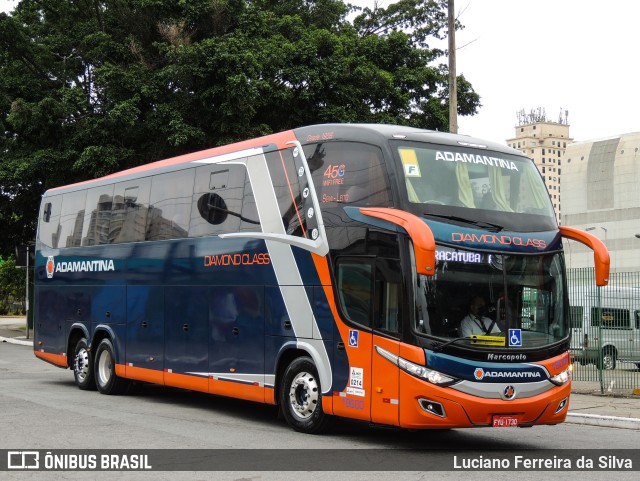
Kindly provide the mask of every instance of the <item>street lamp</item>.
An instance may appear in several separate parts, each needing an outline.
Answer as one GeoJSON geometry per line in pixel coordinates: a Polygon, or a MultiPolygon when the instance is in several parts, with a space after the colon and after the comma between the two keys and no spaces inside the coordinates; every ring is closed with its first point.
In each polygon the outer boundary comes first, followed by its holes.
{"type": "MultiPolygon", "coordinates": [[[[609,248],[608,243],[607,234],[608,236],[608,231],[605,227],[599,226],[597,226],[604,231],[604,243],[607,247],[607,249],[609,248]]],[[[597,227],[595,226],[590,226],[585,228],[585,231],[591,231],[596,229],[597,227]]],[[[614,257],[613,261],[612,265],[615,265],[615,259],[614,257]]]]}
{"type": "MultiPolygon", "coordinates": [[[[604,232],[605,239],[605,243],[606,243],[608,230],[605,228],[600,226],[599,228],[603,230],[604,232]]],[[[592,231],[596,229],[596,227],[594,226],[590,226],[585,228],[585,231],[592,231]]],[[[640,238],[640,234],[639,234],[635,236],[640,238]]]]}

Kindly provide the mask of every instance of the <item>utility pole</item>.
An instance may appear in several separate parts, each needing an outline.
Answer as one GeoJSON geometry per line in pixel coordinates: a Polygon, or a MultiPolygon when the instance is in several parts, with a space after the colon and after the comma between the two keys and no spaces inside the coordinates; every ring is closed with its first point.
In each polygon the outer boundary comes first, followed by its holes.
{"type": "Polygon", "coordinates": [[[29,301],[29,266],[30,248],[27,243],[25,247],[26,251],[26,297],[25,302],[26,324],[26,339],[29,339],[29,308],[30,310],[29,301]]]}
{"type": "Polygon", "coordinates": [[[456,68],[455,25],[455,18],[454,13],[455,9],[454,4],[454,0],[448,0],[448,39],[449,61],[449,132],[454,133],[458,133],[457,110],[457,91],[456,68]]]}

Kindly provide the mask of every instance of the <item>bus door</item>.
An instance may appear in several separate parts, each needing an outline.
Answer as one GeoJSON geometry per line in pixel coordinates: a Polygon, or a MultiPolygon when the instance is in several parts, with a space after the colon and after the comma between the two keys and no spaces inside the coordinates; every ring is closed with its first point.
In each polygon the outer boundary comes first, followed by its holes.
{"type": "Polygon", "coordinates": [[[378,354],[377,349],[382,348],[395,355],[400,355],[400,343],[398,339],[400,331],[400,310],[402,295],[402,274],[399,259],[376,258],[374,282],[373,323],[373,344],[371,370],[372,379],[371,384],[372,393],[371,402],[371,422],[393,425],[399,425],[399,368],[378,354]]]}
{"type": "Polygon", "coordinates": [[[398,368],[375,352],[377,346],[398,355],[399,351],[399,342],[396,338],[399,331],[399,306],[401,279],[401,274],[398,260],[364,257],[362,258],[343,258],[337,262],[338,301],[342,314],[351,324],[348,332],[346,345],[337,347],[336,356],[344,355],[346,349],[349,365],[349,371],[345,389],[341,395],[340,402],[334,403],[334,413],[358,419],[366,419],[374,422],[394,425],[398,425],[399,377],[398,368]]]}

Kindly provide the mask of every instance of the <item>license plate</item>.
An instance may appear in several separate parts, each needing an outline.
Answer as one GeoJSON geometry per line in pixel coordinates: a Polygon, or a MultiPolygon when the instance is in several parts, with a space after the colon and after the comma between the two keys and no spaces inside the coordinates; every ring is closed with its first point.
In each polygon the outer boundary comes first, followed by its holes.
{"type": "Polygon", "coordinates": [[[511,416],[493,416],[493,427],[518,427],[518,418],[511,416]]]}

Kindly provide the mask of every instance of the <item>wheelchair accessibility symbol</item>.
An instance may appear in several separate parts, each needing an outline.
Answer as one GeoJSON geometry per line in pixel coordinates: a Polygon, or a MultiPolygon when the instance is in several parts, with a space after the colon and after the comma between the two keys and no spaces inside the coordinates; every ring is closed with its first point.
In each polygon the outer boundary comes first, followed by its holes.
{"type": "Polygon", "coordinates": [[[521,329],[510,329],[508,330],[509,342],[509,346],[512,347],[521,347],[522,345],[522,333],[521,329]]]}
{"type": "Polygon", "coordinates": [[[349,347],[358,347],[358,341],[359,331],[355,330],[349,330],[349,347]]]}

